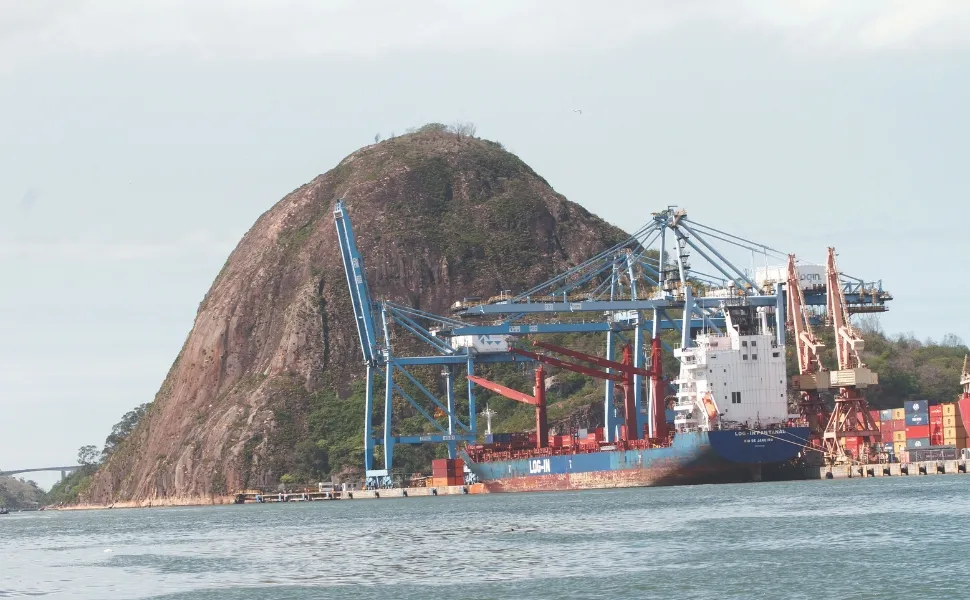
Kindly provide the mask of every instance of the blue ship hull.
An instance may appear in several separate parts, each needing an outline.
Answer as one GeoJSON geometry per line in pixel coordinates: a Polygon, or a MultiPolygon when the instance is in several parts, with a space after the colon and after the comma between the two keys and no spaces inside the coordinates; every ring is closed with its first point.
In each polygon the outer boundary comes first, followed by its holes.
{"type": "Polygon", "coordinates": [[[683,433],[675,435],[672,446],[639,450],[603,450],[594,452],[541,456],[509,460],[475,462],[469,458],[466,463],[477,481],[483,483],[488,492],[534,491],[740,482],[762,479],[762,467],[783,464],[798,456],[807,442],[810,432],[806,426],[767,431],[722,431],[683,433]]]}

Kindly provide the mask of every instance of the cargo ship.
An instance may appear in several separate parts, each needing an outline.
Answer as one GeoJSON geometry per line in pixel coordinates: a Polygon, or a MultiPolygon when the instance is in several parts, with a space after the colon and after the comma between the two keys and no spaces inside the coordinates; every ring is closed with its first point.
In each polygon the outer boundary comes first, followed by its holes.
{"type": "Polygon", "coordinates": [[[801,470],[796,467],[809,446],[810,428],[788,411],[785,353],[769,323],[767,309],[748,306],[724,306],[725,332],[700,332],[690,347],[674,350],[680,364],[678,377],[671,382],[677,392],[671,397],[652,397],[650,403],[670,401],[672,417],[670,432],[662,439],[625,440],[623,435],[604,435],[603,429],[551,437],[551,447],[541,448],[530,447],[537,434],[510,434],[486,436],[486,444],[465,446],[466,483],[481,483],[488,492],[551,491],[582,489],[742,482],[794,478],[801,470]]]}

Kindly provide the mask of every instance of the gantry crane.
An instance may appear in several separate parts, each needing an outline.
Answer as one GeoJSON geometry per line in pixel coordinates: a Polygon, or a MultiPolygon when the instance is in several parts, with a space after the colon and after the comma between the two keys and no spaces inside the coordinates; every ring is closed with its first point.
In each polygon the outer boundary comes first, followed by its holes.
{"type": "Polygon", "coordinates": [[[804,292],[799,284],[799,275],[794,254],[789,254],[786,289],[788,326],[793,334],[799,370],[799,374],[792,378],[793,388],[800,393],[799,412],[809,425],[814,441],[821,442],[823,432],[829,420],[829,412],[819,392],[830,388],[829,373],[822,364],[820,357],[820,351],[825,345],[817,339],[805,310],[804,292]]]}
{"type": "Polygon", "coordinates": [[[836,264],[834,248],[829,247],[826,268],[826,280],[829,317],[833,322],[839,370],[830,372],[831,386],[838,389],[833,410],[823,435],[823,446],[827,455],[837,461],[851,460],[844,446],[844,437],[860,437],[860,449],[879,442],[880,436],[878,428],[869,412],[864,393],[865,388],[878,383],[877,374],[868,369],[861,359],[860,353],[864,348],[864,340],[851,323],[836,264]]]}

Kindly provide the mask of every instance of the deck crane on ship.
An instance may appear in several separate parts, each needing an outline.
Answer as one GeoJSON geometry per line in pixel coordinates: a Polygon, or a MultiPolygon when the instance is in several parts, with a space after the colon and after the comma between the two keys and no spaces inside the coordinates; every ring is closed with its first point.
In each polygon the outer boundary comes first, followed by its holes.
{"type": "Polygon", "coordinates": [[[859,332],[851,325],[846,300],[842,290],[835,258],[835,248],[829,247],[826,269],[828,315],[833,324],[839,370],[830,372],[831,387],[839,389],[835,399],[835,405],[823,434],[823,447],[827,455],[838,463],[861,457],[862,451],[879,442],[880,435],[878,428],[869,412],[864,392],[867,387],[878,384],[878,376],[862,362],[860,354],[864,348],[864,340],[859,332]],[[859,438],[860,444],[855,457],[846,449],[846,438],[859,438]]]}
{"type": "Polygon", "coordinates": [[[791,253],[788,264],[786,291],[788,328],[792,331],[799,370],[799,374],[792,378],[793,389],[801,394],[798,406],[799,413],[808,424],[812,432],[813,441],[821,445],[822,435],[829,420],[829,412],[820,394],[820,390],[828,390],[830,386],[829,372],[823,366],[819,354],[824,345],[816,336],[809,319],[805,312],[805,302],[803,290],[799,284],[799,276],[795,255],[791,253]]]}

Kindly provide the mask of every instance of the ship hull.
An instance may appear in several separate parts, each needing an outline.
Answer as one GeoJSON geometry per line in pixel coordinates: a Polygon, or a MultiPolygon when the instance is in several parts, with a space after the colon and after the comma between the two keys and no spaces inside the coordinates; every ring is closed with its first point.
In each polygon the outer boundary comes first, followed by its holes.
{"type": "Polygon", "coordinates": [[[641,450],[605,450],[594,452],[482,462],[467,461],[468,467],[489,492],[524,492],[748,482],[753,481],[797,478],[798,469],[789,468],[808,436],[808,428],[789,428],[770,432],[699,432],[678,434],[671,446],[641,450]]]}

